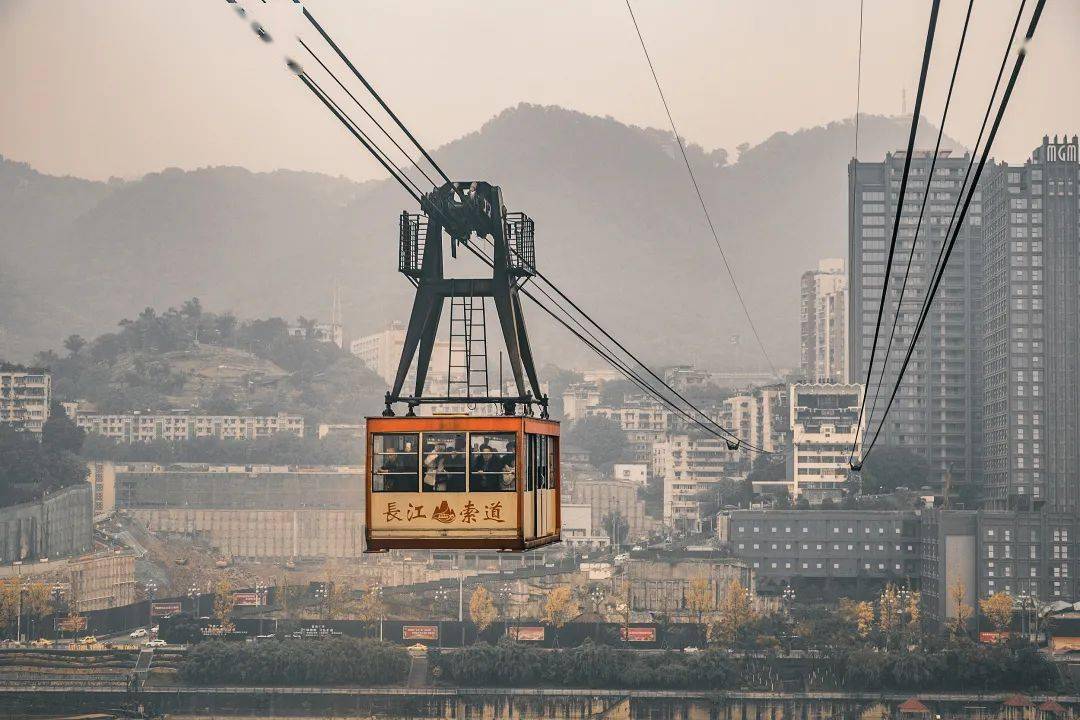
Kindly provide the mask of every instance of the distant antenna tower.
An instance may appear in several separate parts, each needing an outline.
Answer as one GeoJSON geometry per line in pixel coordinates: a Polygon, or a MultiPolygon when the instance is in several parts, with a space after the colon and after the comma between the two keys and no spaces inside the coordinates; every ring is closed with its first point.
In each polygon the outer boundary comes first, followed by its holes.
{"type": "Polygon", "coordinates": [[[342,316],[341,305],[340,288],[336,280],[331,289],[331,302],[330,325],[340,325],[342,316]]]}

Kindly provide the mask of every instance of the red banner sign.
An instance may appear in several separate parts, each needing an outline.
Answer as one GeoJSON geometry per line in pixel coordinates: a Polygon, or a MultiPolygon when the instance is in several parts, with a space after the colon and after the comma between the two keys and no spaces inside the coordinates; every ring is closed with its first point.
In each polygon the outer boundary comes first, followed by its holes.
{"type": "Polygon", "coordinates": [[[156,617],[164,617],[179,614],[182,610],[181,602],[155,602],[151,604],[151,616],[156,617]]]}
{"type": "Polygon", "coordinates": [[[258,593],[252,592],[234,592],[235,605],[240,606],[256,606],[260,605],[258,593]]]}
{"type": "Polygon", "coordinates": [[[517,626],[507,628],[507,635],[511,638],[517,641],[544,641],[545,637],[545,628],[541,626],[517,626]]]}
{"type": "Polygon", "coordinates": [[[402,635],[404,640],[439,640],[439,629],[437,625],[404,625],[402,628],[402,635]]]}
{"type": "Polygon", "coordinates": [[[655,627],[630,627],[621,629],[620,635],[624,641],[633,642],[656,642],[657,635],[655,627]]]}

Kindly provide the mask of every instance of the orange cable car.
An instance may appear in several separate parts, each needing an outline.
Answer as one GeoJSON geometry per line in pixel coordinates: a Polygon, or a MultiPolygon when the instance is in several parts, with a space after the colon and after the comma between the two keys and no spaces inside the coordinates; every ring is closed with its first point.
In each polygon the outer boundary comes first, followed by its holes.
{"type": "Polygon", "coordinates": [[[377,552],[393,549],[486,549],[519,552],[560,541],[559,423],[548,418],[548,398],[541,390],[518,296],[521,285],[534,275],[533,221],[523,213],[507,213],[499,187],[483,182],[450,182],[423,196],[421,214],[402,213],[400,225],[399,269],[417,288],[393,386],[386,394],[384,415],[367,419],[366,474],[366,551],[377,552]],[[484,302],[492,298],[517,395],[504,395],[500,364],[499,394],[491,394],[487,370],[487,335],[484,302]],[[434,397],[424,393],[427,374],[446,299],[450,299],[450,345],[445,396],[434,397]],[[452,256],[462,244],[487,261],[493,275],[481,278],[447,278],[444,273],[443,230],[450,235],[452,256]],[[435,403],[501,408],[503,414],[416,416],[417,406],[435,403]],[[477,249],[471,238],[491,237],[492,258],[477,249]],[[406,396],[402,390],[415,358],[415,392],[406,396]],[[394,404],[407,404],[406,416],[395,417],[394,404]]]}
{"type": "Polygon", "coordinates": [[[434,417],[368,418],[367,444],[366,542],[369,552],[403,548],[484,549],[523,551],[560,541],[559,423],[530,417],[438,416],[434,417]]]}

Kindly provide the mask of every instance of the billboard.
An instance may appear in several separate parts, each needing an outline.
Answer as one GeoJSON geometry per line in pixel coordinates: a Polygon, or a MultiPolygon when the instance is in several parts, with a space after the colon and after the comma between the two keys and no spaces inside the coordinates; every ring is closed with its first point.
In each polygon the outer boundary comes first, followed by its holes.
{"type": "Polygon", "coordinates": [[[234,595],[235,605],[240,606],[256,606],[260,605],[258,592],[236,592],[234,595]]]}
{"type": "Polygon", "coordinates": [[[151,617],[164,617],[179,614],[182,610],[182,604],[178,601],[172,602],[153,602],[151,605],[151,617]]]}
{"type": "Polygon", "coordinates": [[[539,641],[541,642],[545,640],[545,628],[542,626],[513,626],[507,628],[506,632],[507,636],[516,641],[539,641]]]}
{"type": "Polygon", "coordinates": [[[655,627],[626,627],[620,629],[620,636],[624,641],[633,642],[656,642],[657,636],[657,632],[655,627]]]}
{"type": "Polygon", "coordinates": [[[57,628],[62,631],[71,632],[84,631],[87,627],[87,616],[75,615],[60,619],[57,623],[57,628]]]}
{"type": "Polygon", "coordinates": [[[439,629],[437,625],[404,625],[402,628],[402,636],[404,640],[439,640],[439,629]]]}

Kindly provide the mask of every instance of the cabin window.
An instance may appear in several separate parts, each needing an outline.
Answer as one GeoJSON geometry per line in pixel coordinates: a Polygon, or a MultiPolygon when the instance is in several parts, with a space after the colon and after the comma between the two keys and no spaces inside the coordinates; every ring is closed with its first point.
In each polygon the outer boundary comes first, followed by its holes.
{"type": "Polygon", "coordinates": [[[516,491],[516,435],[512,433],[472,433],[470,437],[471,450],[469,463],[470,471],[469,488],[471,492],[499,492],[516,491]]]}
{"type": "Polygon", "coordinates": [[[466,433],[441,432],[423,434],[422,492],[466,492],[466,468],[467,464],[466,441],[466,433]]]}
{"type": "Polygon", "coordinates": [[[419,435],[414,434],[373,434],[373,462],[372,491],[377,492],[417,492],[419,481],[419,435]]]}

